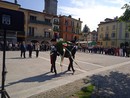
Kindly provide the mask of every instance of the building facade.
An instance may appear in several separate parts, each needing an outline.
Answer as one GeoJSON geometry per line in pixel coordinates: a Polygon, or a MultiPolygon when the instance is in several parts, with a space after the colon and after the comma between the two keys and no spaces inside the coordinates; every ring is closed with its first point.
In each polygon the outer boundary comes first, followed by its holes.
{"type": "Polygon", "coordinates": [[[48,14],[43,12],[36,11],[28,9],[22,8],[21,7],[19,4],[7,2],[5,1],[0,1],[0,7],[13,10],[19,11],[24,13],[24,33],[23,31],[21,36],[19,33],[20,32],[13,31],[9,31],[9,34],[7,35],[8,41],[12,41],[14,42],[26,40],[24,41],[35,41],[33,42],[37,41],[42,42],[50,40],[52,38],[57,35],[59,36],[59,30],[58,31],[57,28],[59,29],[59,23],[57,23],[55,22],[57,21],[59,22],[59,20],[58,16],[52,14],[48,14]]]}
{"type": "Polygon", "coordinates": [[[80,21],[80,19],[77,20],[73,18],[70,16],[61,16],[59,17],[60,21],[60,37],[67,41],[72,41],[70,40],[77,39],[77,41],[80,37],[81,33],[81,27],[82,21],[80,21]]]}
{"type": "Polygon", "coordinates": [[[100,22],[98,30],[98,44],[103,46],[106,47],[120,47],[121,44],[130,43],[130,32],[128,30],[129,23],[121,22],[119,22],[117,17],[113,19],[106,18],[104,21],[105,22],[100,22]]]}
{"type": "Polygon", "coordinates": [[[97,31],[94,30],[94,31],[88,33],[87,37],[87,41],[97,42],[98,38],[98,34],[97,31]]]}
{"type": "MultiPolygon", "coordinates": [[[[43,42],[50,41],[50,39],[55,38],[63,38],[63,40],[70,41],[74,39],[78,40],[81,33],[81,25],[82,23],[79,18],[78,20],[73,18],[70,16],[59,16],[52,14],[50,14],[42,12],[32,10],[23,8],[18,4],[15,2],[16,3],[12,3],[4,1],[0,1],[0,7],[13,10],[19,11],[24,13],[24,32],[19,32],[21,33],[14,31],[13,30],[14,34],[10,33],[10,36],[14,36],[15,38],[13,39],[16,39],[15,42],[19,41],[23,41],[24,40],[28,42],[32,41],[33,42],[38,42],[36,41],[43,42]],[[22,34],[22,35],[19,34],[23,33],[22,34]]],[[[50,1],[51,2],[57,2],[57,0],[45,0],[46,3],[50,1]]],[[[56,5],[57,7],[57,4],[53,4],[56,5]]],[[[12,41],[14,40],[9,40],[12,41]]]]}
{"type": "Polygon", "coordinates": [[[26,39],[24,40],[29,41],[35,41],[33,42],[37,41],[41,42],[49,40],[53,37],[53,33],[52,26],[53,15],[48,14],[41,12],[36,11],[22,8],[19,9],[24,12],[25,16],[25,29],[24,27],[25,31],[25,33],[26,39]]]}
{"type": "MultiPolygon", "coordinates": [[[[15,42],[24,40],[25,38],[25,33],[23,29],[23,31],[9,30],[7,29],[6,35],[7,41],[15,42]]],[[[8,10],[9,11],[5,13],[9,14],[10,13],[9,10],[12,11],[17,15],[17,12],[22,12],[18,10],[21,8],[20,7],[20,5],[18,4],[8,2],[4,1],[0,1],[0,9],[1,7],[0,14],[2,11],[2,9],[8,10]]],[[[0,33],[0,41],[1,41],[3,37],[2,38],[3,34],[2,33],[4,32],[1,28],[0,33]]],[[[11,20],[11,24],[12,26],[12,21],[14,22],[16,21],[12,20],[12,16],[11,18],[10,16],[11,20]]],[[[15,20],[17,20],[16,18],[15,20]]],[[[24,26],[24,23],[23,24],[24,26]]]]}

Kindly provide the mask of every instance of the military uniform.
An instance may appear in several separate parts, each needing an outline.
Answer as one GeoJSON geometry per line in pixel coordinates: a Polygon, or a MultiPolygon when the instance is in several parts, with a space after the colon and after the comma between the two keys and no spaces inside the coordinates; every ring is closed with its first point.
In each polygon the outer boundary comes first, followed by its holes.
{"type": "MultiPolygon", "coordinates": [[[[56,67],[55,63],[57,58],[57,49],[54,43],[52,46],[51,44],[50,51],[50,57],[51,61],[50,59],[51,63],[51,70],[49,71],[54,72],[56,73],[54,74],[57,74],[56,67]]],[[[56,40],[51,40],[53,42],[56,40]]]]}

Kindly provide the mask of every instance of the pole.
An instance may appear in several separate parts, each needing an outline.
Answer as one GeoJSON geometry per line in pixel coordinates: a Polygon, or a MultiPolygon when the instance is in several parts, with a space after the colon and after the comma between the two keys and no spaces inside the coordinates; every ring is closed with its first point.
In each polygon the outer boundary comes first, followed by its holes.
{"type": "Polygon", "coordinates": [[[2,75],[2,81],[1,88],[2,86],[1,93],[1,98],[6,98],[10,98],[6,91],[5,90],[5,77],[7,72],[6,69],[5,63],[6,51],[6,30],[4,28],[4,37],[3,41],[4,39],[3,48],[3,62],[2,75]],[[8,97],[6,97],[6,96],[7,96],[8,97]]]}

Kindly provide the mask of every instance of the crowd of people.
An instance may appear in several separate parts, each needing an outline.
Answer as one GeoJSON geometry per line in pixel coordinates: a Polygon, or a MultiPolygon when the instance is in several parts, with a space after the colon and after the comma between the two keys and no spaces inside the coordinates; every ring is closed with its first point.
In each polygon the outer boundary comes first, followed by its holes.
{"type": "MultiPolygon", "coordinates": [[[[39,55],[39,51],[46,51],[50,50],[50,44],[46,43],[47,44],[43,43],[41,44],[38,42],[34,43],[30,42],[27,43],[24,41],[20,43],[19,42],[15,43],[9,42],[6,43],[6,51],[21,51],[20,56],[24,58],[26,58],[26,51],[30,52],[29,53],[29,56],[27,57],[31,58],[32,56],[32,51],[36,51],[36,57],[40,56],[39,55]]],[[[4,47],[3,49],[4,45],[4,43],[2,40],[0,43],[0,50],[3,51],[4,47]]]]}
{"type": "MultiPolygon", "coordinates": [[[[32,58],[32,52],[35,51],[36,53],[36,57],[37,59],[39,55],[39,51],[46,51],[50,50],[50,57],[51,65],[50,72],[55,73],[56,76],[57,73],[55,64],[57,56],[60,55],[57,51],[56,44],[57,43],[56,40],[52,39],[51,42],[52,43],[44,44],[42,42],[42,44],[38,42],[34,43],[30,42],[27,43],[24,41],[20,43],[14,43],[16,44],[9,42],[7,42],[6,45],[6,51],[20,51],[20,57],[22,58],[26,58],[26,51],[28,51],[28,57],[31,58],[32,58]]],[[[86,47],[82,47],[82,46],[77,44],[77,45],[75,44],[74,44],[72,49],[76,48],[75,52],[78,50],[79,51],[87,53],[91,53],[100,54],[111,55],[115,56],[128,57],[130,56],[130,47],[128,46],[116,47],[118,48],[114,47],[110,47],[106,48],[100,46],[86,47]],[[74,46],[76,45],[76,47],[74,46]]],[[[74,53],[73,58],[69,57],[70,61],[70,63],[68,67],[68,71],[72,71],[70,69],[71,67],[74,74],[75,71],[73,67],[73,61],[75,53],[74,53]]],[[[1,40],[0,45],[0,50],[2,51],[4,48],[3,49],[4,45],[4,44],[1,40]]]]}
{"type": "Polygon", "coordinates": [[[130,47],[129,46],[115,47],[107,47],[105,48],[101,46],[85,47],[81,47],[80,45],[79,50],[80,51],[90,53],[104,54],[107,55],[119,56],[124,57],[129,57],[130,55],[130,47]]]}
{"type": "MultiPolygon", "coordinates": [[[[80,51],[90,53],[96,53],[101,54],[112,55],[116,56],[129,57],[130,55],[130,47],[128,46],[124,47],[126,46],[118,47],[106,47],[108,48],[101,46],[85,47],[83,46],[82,48],[82,45],[77,45],[78,47],[78,51],[80,51]]],[[[36,51],[36,55],[38,58],[39,51],[49,51],[51,47],[50,43],[38,43],[37,41],[37,43],[27,42],[29,43],[21,42],[22,43],[16,42],[18,43],[7,42],[6,46],[6,50],[9,51],[17,51],[21,50],[22,51],[22,50],[26,51],[29,51],[29,57],[32,57],[32,51],[36,50],[34,51],[36,51]],[[24,50],[23,45],[23,43],[26,48],[25,50],[24,50]],[[38,48],[37,46],[39,44],[38,48]]],[[[0,43],[0,49],[2,52],[3,46],[4,46],[2,40],[0,43]]],[[[22,53],[20,54],[23,55],[24,58],[24,52],[20,52],[22,53]]]]}
{"type": "MultiPolygon", "coordinates": [[[[13,42],[8,42],[6,43],[6,49],[7,51],[15,51],[15,50],[20,50],[20,46],[21,46],[22,42],[16,42],[16,43],[13,43],[13,42]]],[[[49,43],[39,43],[40,44],[40,49],[41,51],[48,51],[50,49],[50,44],[49,43]]],[[[3,41],[0,42],[0,49],[2,51],[4,45],[3,44],[4,44],[3,41]]],[[[33,45],[33,47],[35,47],[35,43],[29,42],[28,43],[25,43],[27,48],[30,43],[33,45]]],[[[35,48],[32,48],[35,49],[35,48]]],[[[28,48],[27,49],[28,49],[28,48]]]]}

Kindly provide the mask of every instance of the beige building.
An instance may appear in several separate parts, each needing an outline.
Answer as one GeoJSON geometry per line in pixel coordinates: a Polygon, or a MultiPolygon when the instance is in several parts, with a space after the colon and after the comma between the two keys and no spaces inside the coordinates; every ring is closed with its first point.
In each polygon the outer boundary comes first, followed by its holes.
{"type": "Polygon", "coordinates": [[[98,36],[97,30],[96,32],[95,30],[93,31],[88,33],[87,37],[87,41],[92,41],[97,42],[98,36]]]}
{"type": "MultiPolygon", "coordinates": [[[[20,8],[22,7],[18,4],[12,3],[5,1],[0,1],[0,7],[13,10],[24,12],[24,30],[23,34],[25,35],[21,36],[22,38],[22,40],[29,41],[38,41],[40,42],[47,41],[56,36],[59,36],[59,20],[58,16],[50,14],[49,14],[42,12],[32,10],[23,8],[20,8]]],[[[17,32],[13,31],[14,33],[13,32],[12,36],[13,34],[16,40],[19,35],[17,32]]]]}
{"type": "Polygon", "coordinates": [[[42,41],[46,41],[53,37],[53,30],[52,25],[53,15],[45,14],[45,13],[32,10],[21,8],[20,11],[23,11],[25,15],[25,31],[26,41],[35,41],[33,42],[37,41],[41,42],[42,41]]]}
{"type": "MultiPolygon", "coordinates": [[[[13,10],[19,11],[24,13],[24,32],[21,33],[24,35],[20,36],[18,32],[14,31],[13,32],[13,33],[9,35],[14,36],[15,42],[25,40],[27,42],[31,42],[29,41],[35,42],[39,41],[40,42],[47,42],[51,40],[49,39],[56,38],[60,38],[60,37],[64,39],[64,40],[68,40],[70,41],[74,39],[80,40],[81,30],[82,21],[81,21],[79,17],[79,19],[75,19],[70,16],[59,16],[42,12],[32,10],[23,8],[18,4],[15,2],[16,3],[12,3],[5,1],[0,1],[0,7],[13,10]],[[21,37],[21,39],[18,38],[21,37]]],[[[57,2],[57,0],[54,1],[57,2]]],[[[13,39],[9,40],[12,41],[12,40],[13,39]]],[[[50,0],[49,2],[51,2],[50,0]]]]}
{"type": "Polygon", "coordinates": [[[120,47],[120,43],[121,45],[122,43],[124,44],[127,43],[125,42],[130,43],[130,32],[128,30],[128,23],[120,22],[116,19],[118,19],[117,17],[113,19],[106,18],[104,21],[105,22],[100,22],[98,29],[98,45],[100,45],[106,47],[120,47]]]}

